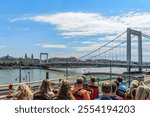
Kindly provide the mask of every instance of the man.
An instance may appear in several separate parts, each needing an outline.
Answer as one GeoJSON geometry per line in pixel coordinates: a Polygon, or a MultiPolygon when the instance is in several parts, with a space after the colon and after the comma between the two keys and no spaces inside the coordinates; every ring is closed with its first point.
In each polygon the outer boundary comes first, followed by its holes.
{"type": "Polygon", "coordinates": [[[99,99],[100,100],[112,100],[112,98],[110,98],[111,92],[111,83],[109,82],[106,82],[102,83],[101,91],[102,89],[102,94],[99,99]]]}
{"type": "Polygon", "coordinates": [[[90,100],[90,96],[88,91],[83,88],[83,78],[79,78],[77,79],[75,84],[76,84],[74,88],[71,89],[74,96],[76,100],[90,100]]]}
{"type": "Polygon", "coordinates": [[[90,82],[88,86],[92,89],[93,89],[93,91],[90,95],[90,99],[93,100],[98,98],[99,94],[99,89],[97,85],[95,84],[96,80],[95,77],[92,76],[90,80],[90,82]]]}
{"type": "Polygon", "coordinates": [[[125,93],[126,91],[126,87],[123,83],[123,78],[122,77],[118,77],[117,80],[119,83],[119,85],[118,90],[119,90],[125,93]]]}

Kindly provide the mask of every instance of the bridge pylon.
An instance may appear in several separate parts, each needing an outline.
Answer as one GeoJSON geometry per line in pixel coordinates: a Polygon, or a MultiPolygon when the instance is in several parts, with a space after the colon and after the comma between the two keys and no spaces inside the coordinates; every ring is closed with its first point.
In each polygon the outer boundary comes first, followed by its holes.
{"type": "Polygon", "coordinates": [[[140,31],[135,30],[128,28],[127,29],[127,70],[129,74],[131,67],[130,68],[131,59],[131,35],[139,36],[138,37],[138,64],[139,72],[143,71],[142,70],[142,60],[143,62],[142,58],[143,60],[142,55],[142,32],[140,31]]]}

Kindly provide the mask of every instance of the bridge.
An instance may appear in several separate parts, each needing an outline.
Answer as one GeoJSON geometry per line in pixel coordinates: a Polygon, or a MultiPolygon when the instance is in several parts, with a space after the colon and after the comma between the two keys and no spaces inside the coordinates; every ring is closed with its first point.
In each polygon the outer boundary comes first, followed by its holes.
{"type": "MultiPolygon", "coordinates": [[[[82,68],[87,67],[97,67],[95,68],[100,67],[111,67],[109,66],[114,67],[119,67],[126,68],[128,67],[127,62],[123,61],[113,61],[109,60],[104,62],[98,61],[89,61],[91,62],[87,61],[83,61],[71,62],[59,61],[61,62],[52,62],[39,64],[42,66],[53,67],[53,66],[56,67],[67,67],[65,66],[70,67],[80,68],[84,67],[82,68]]],[[[131,62],[130,67],[131,68],[139,68],[139,66],[137,62],[131,62]]],[[[143,68],[150,68],[150,64],[144,63],[140,66],[143,68]]]]}
{"type": "Polygon", "coordinates": [[[41,66],[47,66],[54,67],[52,66],[69,67],[87,67],[85,66],[92,67],[120,67],[127,68],[127,71],[130,72],[132,68],[138,68],[140,73],[142,70],[142,68],[150,68],[150,62],[146,62],[149,61],[148,52],[148,46],[142,45],[150,42],[150,36],[140,31],[134,30],[130,28],[127,28],[127,30],[120,34],[116,37],[106,43],[100,47],[95,49],[95,50],[79,57],[78,60],[80,61],[74,61],[74,62],[66,60],[67,61],[48,62],[48,56],[47,58],[47,62],[45,63],[40,63],[41,66]],[[134,58],[138,58],[138,61],[130,59],[135,57],[132,56],[139,56],[134,58]],[[137,44],[137,46],[134,45],[137,44]],[[146,57],[146,59],[143,58],[146,57]],[[134,50],[137,49],[136,51],[134,50]],[[137,40],[136,38],[137,36],[137,40]]]}

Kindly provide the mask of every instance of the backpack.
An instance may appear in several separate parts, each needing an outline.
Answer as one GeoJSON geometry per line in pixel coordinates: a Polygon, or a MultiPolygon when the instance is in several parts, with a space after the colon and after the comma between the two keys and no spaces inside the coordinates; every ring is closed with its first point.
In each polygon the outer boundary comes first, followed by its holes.
{"type": "Polygon", "coordinates": [[[74,96],[76,100],[83,100],[83,94],[82,94],[79,92],[83,89],[80,89],[76,91],[73,93],[73,97],[74,96]]]}

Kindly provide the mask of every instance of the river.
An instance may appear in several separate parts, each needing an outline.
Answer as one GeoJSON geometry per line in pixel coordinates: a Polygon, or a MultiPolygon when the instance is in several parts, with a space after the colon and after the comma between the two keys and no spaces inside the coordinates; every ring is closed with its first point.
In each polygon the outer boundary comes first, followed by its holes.
{"type": "MultiPolygon", "coordinates": [[[[64,72],[56,72],[56,71],[54,72],[50,70],[36,69],[22,69],[21,72],[21,82],[25,82],[32,81],[41,80],[46,78],[46,72],[49,72],[49,76],[50,80],[52,77],[53,79],[56,78],[61,78],[65,77],[65,71],[65,69],[60,69],[58,70],[64,71],[64,72]]],[[[17,83],[19,82],[19,69],[7,69],[3,70],[0,70],[0,84],[17,83]]],[[[82,74],[88,72],[110,72],[110,68],[106,68],[108,67],[104,68],[68,68],[69,73],[78,74],[82,74]]],[[[115,73],[122,73],[126,71],[126,69],[124,68],[112,68],[112,72],[115,73]]],[[[54,68],[57,69],[59,68],[54,68]]]]}

